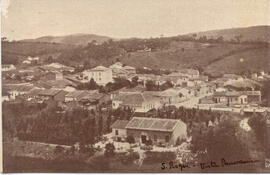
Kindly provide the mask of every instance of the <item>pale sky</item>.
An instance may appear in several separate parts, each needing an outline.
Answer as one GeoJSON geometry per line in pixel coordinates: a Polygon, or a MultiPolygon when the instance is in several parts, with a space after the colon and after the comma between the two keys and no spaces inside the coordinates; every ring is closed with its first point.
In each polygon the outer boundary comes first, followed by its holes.
{"type": "Polygon", "coordinates": [[[171,36],[193,32],[204,31],[208,30],[250,26],[259,25],[270,25],[270,0],[2,0],[2,36],[6,36],[7,38],[16,40],[51,35],[55,36],[79,33],[95,34],[108,36],[116,38],[139,37],[157,37],[162,34],[165,36],[171,36]]]}

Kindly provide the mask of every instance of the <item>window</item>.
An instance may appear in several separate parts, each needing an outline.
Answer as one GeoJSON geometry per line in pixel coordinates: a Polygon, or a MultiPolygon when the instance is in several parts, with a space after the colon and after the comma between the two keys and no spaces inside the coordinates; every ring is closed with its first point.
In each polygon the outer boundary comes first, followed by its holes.
{"type": "Polygon", "coordinates": [[[154,135],[154,141],[157,141],[157,135],[154,135]]]}
{"type": "Polygon", "coordinates": [[[169,142],[170,138],[171,137],[167,135],[166,137],[165,135],[165,142],[169,142]]]}
{"type": "Polygon", "coordinates": [[[101,78],[98,79],[101,80],[101,78]]]}
{"type": "Polygon", "coordinates": [[[101,76],[101,73],[99,73],[99,76],[101,76]]]}
{"type": "Polygon", "coordinates": [[[115,129],[115,135],[118,135],[119,134],[117,129],[116,131],[115,129]]]}

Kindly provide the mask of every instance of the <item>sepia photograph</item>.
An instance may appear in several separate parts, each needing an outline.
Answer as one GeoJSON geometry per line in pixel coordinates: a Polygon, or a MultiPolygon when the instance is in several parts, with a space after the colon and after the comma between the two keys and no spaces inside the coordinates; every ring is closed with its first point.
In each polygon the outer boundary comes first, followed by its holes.
{"type": "Polygon", "coordinates": [[[1,0],[1,121],[0,134],[2,139],[0,148],[2,173],[270,173],[270,0],[90,0],[1,0]]]}

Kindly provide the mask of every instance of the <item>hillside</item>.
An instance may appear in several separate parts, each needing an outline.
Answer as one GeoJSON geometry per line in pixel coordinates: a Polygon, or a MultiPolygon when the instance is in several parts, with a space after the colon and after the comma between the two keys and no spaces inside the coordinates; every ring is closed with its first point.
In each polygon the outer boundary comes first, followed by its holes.
{"type": "Polygon", "coordinates": [[[252,71],[250,72],[261,70],[270,71],[270,49],[269,47],[267,48],[257,48],[248,50],[244,52],[235,53],[235,54],[228,56],[227,56],[222,59],[217,61],[210,64],[205,67],[205,72],[212,75],[221,75],[225,73],[240,73],[244,71],[252,71]]]}
{"type": "Polygon", "coordinates": [[[182,36],[144,39],[109,40],[98,45],[93,42],[84,46],[78,46],[77,43],[85,43],[94,35],[89,35],[84,39],[85,35],[71,35],[68,37],[43,37],[39,39],[26,42],[2,42],[2,62],[6,64],[15,62],[13,60],[20,60],[28,56],[39,56],[45,59],[51,56],[58,62],[71,66],[80,65],[84,65],[85,69],[100,65],[108,66],[119,60],[126,64],[137,68],[148,67],[155,69],[170,69],[175,70],[183,68],[198,68],[208,74],[215,76],[225,73],[242,73],[246,71],[270,71],[270,51],[269,44],[260,42],[230,42],[225,39],[241,33],[242,38],[255,37],[263,39],[269,37],[269,27],[265,26],[257,26],[246,28],[230,29],[215,31],[202,32],[196,37],[183,38],[182,36]],[[219,37],[221,35],[225,38],[222,40],[213,40],[209,39],[203,40],[198,39],[201,34],[215,35],[219,37]],[[74,43],[72,44],[62,44],[64,43],[74,43]],[[54,41],[63,42],[58,43],[54,41]]]}
{"type": "MultiPolygon", "coordinates": [[[[217,76],[223,73],[240,73],[251,70],[252,71],[260,71],[262,70],[269,71],[269,50],[268,46],[264,44],[218,43],[203,43],[192,41],[171,41],[166,47],[150,51],[141,50],[125,52],[123,48],[116,47],[111,50],[104,48],[84,48],[78,49],[64,53],[59,56],[59,61],[65,64],[73,65],[82,64],[89,68],[99,65],[108,66],[117,61],[121,61],[123,63],[137,68],[148,67],[154,69],[168,69],[175,70],[183,68],[200,68],[206,73],[213,76],[217,76]],[[244,62],[239,62],[239,58],[243,58],[244,62]]],[[[108,48],[110,48],[109,44],[108,48]]]]}
{"type": "Polygon", "coordinates": [[[250,41],[269,42],[270,42],[270,26],[251,26],[253,27],[241,28],[224,29],[220,30],[214,30],[202,32],[187,34],[190,36],[194,35],[193,34],[197,35],[196,38],[199,38],[205,36],[208,38],[217,38],[221,36],[222,36],[225,41],[230,41],[234,40],[237,41],[239,37],[240,42],[250,41]]]}
{"type": "Polygon", "coordinates": [[[99,45],[105,41],[109,41],[107,40],[112,39],[110,37],[102,36],[91,34],[73,34],[75,35],[57,36],[46,36],[34,39],[29,39],[23,40],[21,41],[28,42],[39,42],[56,43],[68,44],[77,45],[86,45],[91,42],[95,40],[99,45]]]}
{"type": "Polygon", "coordinates": [[[223,73],[240,73],[248,70],[257,71],[262,70],[269,71],[270,65],[269,54],[270,56],[270,49],[265,46],[256,45],[250,44],[230,44],[226,43],[216,44],[212,44],[206,45],[206,43],[188,42],[184,42],[175,42],[170,45],[169,49],[166,49],[153,52],[133,52],[120,57],[120,61],[124,63],[132,66],[139,67],[146,66],[152,68],[176,69],[187,68],[193,68],[200,67],[208,74],[215,76],[220,75],[223,73]],[[244,62],[239,62],[240,57],[244,59],[244,62]]]}
{"type": "Polygon", "coordinates": [[[52,43],[32,42],[12,42],[2,41],[2,63],[5,64],[17,64],[25,58],[29,56],[38,56],[42,58],[46,58],[50,56],[54,57],[56,58],[60,53],[66,51],[64,50],[69,50],[75,46],[64,44],[52,43]]]}

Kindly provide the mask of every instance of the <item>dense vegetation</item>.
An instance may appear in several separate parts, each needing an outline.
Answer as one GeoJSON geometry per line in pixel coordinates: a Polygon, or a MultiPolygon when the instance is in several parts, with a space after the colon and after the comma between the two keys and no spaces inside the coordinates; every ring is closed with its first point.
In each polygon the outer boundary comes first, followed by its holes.
{"type": "MultiPolygon", "coordinates": [[[[135,114],[131,109],[103,110],[99,107],[95,110],[85,110],[78,108],[63,113],[60,108],[46,106],[42,104],[35,106],[22,105],[23,103],[14,104],[4,103],[3,108],[4,113],[3,118],[3,124],[4,140],[8,136],[17,137],[22,140],[26,140],[60,144],[71,145],[79,142],[80,148],[80,154],[89,155],[82,159],[86,160],[96,151],[86,145],[91,145],[102,139],[101,135],[111,132],[110,125],[117,119],[129,120],[135,114]],[[15,110],[17,108],[20,110],[15,110]]],[[[145,114],[144,116],[161,118],[180,119],[186,123],[188,127],[188,135],[192,137],[192,152],[197,154],[199,161],[203,162],[211,160],[220,160],[222,157],[229,161],[242,160],[250,160],[250,151],[239,138],[239,122],[244,116],[237,114],[207,110],[190,109],[170,107],[164,107],[158,110],[153,110],[145,114]],[[206,150],[208,154],[198,154],[205,152],[206,150]]],[[[95,164],[94,170],[98,171],[111,169],[109,159],[118,160],[124,164],[131,164],[134,160],[138,159],[137,153],[130,153],[127,155],[119,155],[114,152],[115,147],[111,144],[107,144],[105,148],[105,155],[94,158],[90,163],[95,164]],[[105,166],[98,166],[101,162],[105,166]]],[[[264,114],[257,114],[251,118],[249,123],[255,133],[261,148],[266,148],[266,136],[265,128],[266,128],[264,114]]],[[[154,154],[149,151],[145,160],[147,162],[154,163],[158,160],[174,160],[175,154],[164,153],[165,157],[161,155],[154,154]]],[[[56,148],[55,154],[62,155],[58,161],[73,161],[77,158],[71,149],[67,154],[60,148],[56,148]]],[[[85,166],[82,161],[78,166],[85,166]]],[[[259,151],[267,152],[267,148],[259,151]]],[[[65,165],[70,163],[66,162],[65,165]]]]}
{"type": "Polygon", "coordinates": [[[54,43],[45,43],[39,42],[33,43],[29,42],[25,42],[11,41],[13,42],[6,41],[2,41],[2,63],[5,64],[13,64],[18,65],[16,64],[21,64],[21,62],[29,56],[39,56],[42,58],[46,59],[50,56],[56,58],[57,56],[60,52],[64,52],[67,50],[69,50],[75,46],[70,45],[54,43]]]}
{"type": "Polygon", "coordinates": [[[101,110],[102,106],[100,106],[95,110],[85,110],[81,108],[75,108],[72,110],[64,112],[54,104],[47,108],[45,104],[33,105],[24,105],[25,101],[21,103],[17,103],[11,104],[7,103],[3,103],[3,128],[5,136],[16,137],[22,140],[26,140],[68,145],[72,145],[78,142],[83,145],[93,144],[100,140],[102,135],[111,131],[110,125],[117,119],[127,119],[131,117],[132,113],[131,109],[119,110],[101,110]]]}
{"type": "Polygon", "coordinates": [[[249,120],[249,124],[253,130],[258,141],[259,148],[264,152],[266,157],[270,157],[270,142],[269,138],[270,130],[269,124],[267,124],[267,116],[260,115],[256,114],[254,114],[249,120]]]}

